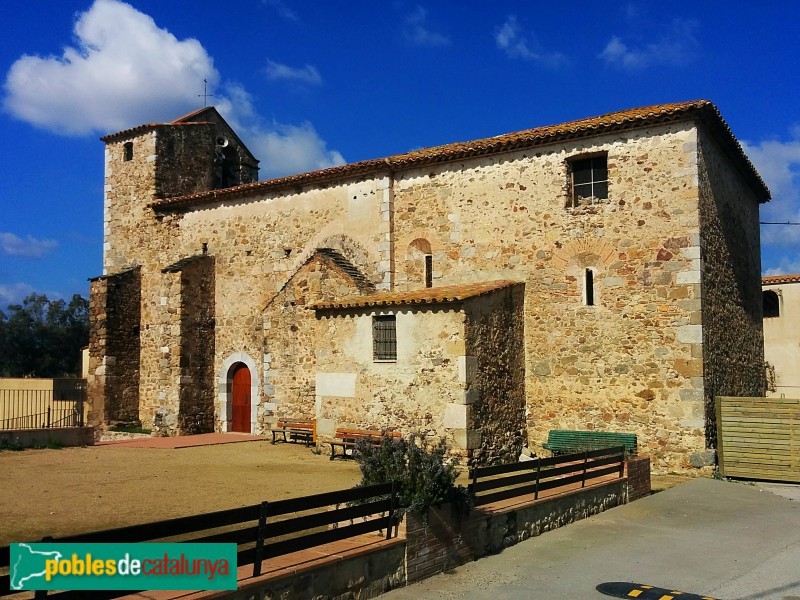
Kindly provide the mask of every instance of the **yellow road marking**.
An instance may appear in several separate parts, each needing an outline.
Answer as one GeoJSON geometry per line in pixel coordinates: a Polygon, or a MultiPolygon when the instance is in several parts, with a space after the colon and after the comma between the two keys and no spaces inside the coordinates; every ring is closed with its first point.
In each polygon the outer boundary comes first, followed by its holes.
{"type": "Polygon", "coordinates": [[[638,597],[642,592],[642,590],[634,589],[628,593],[628,596],[634,597],[638,597]]]}

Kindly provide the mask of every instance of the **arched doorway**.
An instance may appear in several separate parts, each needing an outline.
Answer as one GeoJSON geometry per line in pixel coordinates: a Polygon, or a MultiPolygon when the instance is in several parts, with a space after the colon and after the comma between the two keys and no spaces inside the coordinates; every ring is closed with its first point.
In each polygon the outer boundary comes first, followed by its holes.
{"type": "Polygon", "coordinates": [[[244,363],[236,363],[231,370],[232,421],[230,430],[236,432],[251,433],[251,428],[250,416],[251,408],[251,374],[249,368],[244,363]]]}

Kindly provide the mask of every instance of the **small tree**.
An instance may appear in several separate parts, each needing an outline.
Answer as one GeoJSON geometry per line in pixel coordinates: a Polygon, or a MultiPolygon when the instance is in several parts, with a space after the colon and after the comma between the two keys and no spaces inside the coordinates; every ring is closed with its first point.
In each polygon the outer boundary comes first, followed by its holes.
{"type": "Polygon", "coordinates": [[[361,487],[394,481],[399,483],[400,514],[409,511],[417,512],[422,515],[423,522],[427,522],[428,509],[451,501],[460,513],[468,510],[471,504],[467,488],[455,484],[458,474],[458,459],[453,457],[447,458],[447,446],[442,439],[430,444],[423,438],[412,435],[408,438],[397,438],[385,437],[380,444],[374,445],[362,440],[356,448],[356,455],[362,474],[362,480],[357,487],[361,487]]]}

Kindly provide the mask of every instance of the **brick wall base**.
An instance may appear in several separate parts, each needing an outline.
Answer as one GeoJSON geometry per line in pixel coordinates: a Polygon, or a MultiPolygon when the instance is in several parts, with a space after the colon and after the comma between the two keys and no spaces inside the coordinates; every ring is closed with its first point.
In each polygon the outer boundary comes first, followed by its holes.
{"type": "Polygon", "coordinates": [[[646,456],[630,457],[627,462],[628,490],[628,503],[635,500],[651,495],[651,481],[650,458],[646,456]]]}

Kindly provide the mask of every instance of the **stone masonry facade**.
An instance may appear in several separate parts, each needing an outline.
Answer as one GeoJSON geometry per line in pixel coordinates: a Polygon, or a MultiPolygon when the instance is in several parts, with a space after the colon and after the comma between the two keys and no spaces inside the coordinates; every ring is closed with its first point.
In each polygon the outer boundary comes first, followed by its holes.
{"type": "MultiPolygon", "coordinates": [[[[639,109],[257,183],[251,182],[255,159],[239,148],[238,186],[214,189],[208,183],[208,151],[195,161],[170,156],[192,150],[185,133],[171,146],[158,141],[179,131],[208,130],[196,142],[206,147],[222,137],[237,149],[240,143],[212,107],[192,116],[193,121],[142,126],[106,137],[104,278],[135,267],[140,274],[139,379],[127,382],[138,390],[140,419],[151,426],[160,414],[168,432],[179,432],[184,397],[204,415],[213,399],[213,427],[230,429],[230,373],[239,364],[251,371],[252,432],[266,431],[280,416],[334,418],[338,425],[366,424],[379,389],[388,387],[367,347],[345,344],[344,319],[317,316],[303,306],[337,297],[412,293],[418,289],[503,280],[517,283],[521,300],[485,313],[431,311],[432,329],[444,331],[472,357],[479,389],[503,388],[509,396],[471,410],[486,424],[479,460],[504,460],[524,441],[535,451],[551,429],[598,429],[636,433],[656,472],[688,468],[691,462],[712,465],[716,431],[709,409],[716,394],[760,395],[764,388],[759,268],[758,207],[770,194],[712,103],[700,101],[639,109]],[[205,253],[214,259],[205,286],[196,287],[191,304],[209,313],[205,356],[182,361],[181,302],[188,306],[177,274],[163,272],[169,265],[205,253]],[[320,397],[319,369],[329,358],[332,343],[356,365],[363,399],[320,397]],[[607,159],[608,197],[572,207],[571,164],[587,156],[607,159]],[[126,143],[133,146],[133,159],[125,161],[126,143]],[[211,385],[210,394],[186,389],[211,385]],[[326,248],[340,258],[324,258],[326,248]]],[[[444,413],[435,419],[418,400],[420,394],[439,395],[443,412],[458,373],[452,364],[432,363],[411,373],[391,411],[402,412],[404,429],[446,434],[444,413]]],[[[90,382],[99,406],[120,390],[103,385],[102,364],[109,354],[101,335],[92,341],[90,382]]],[[[474,442],[452,439],[466,450],[474,442]]]]}

